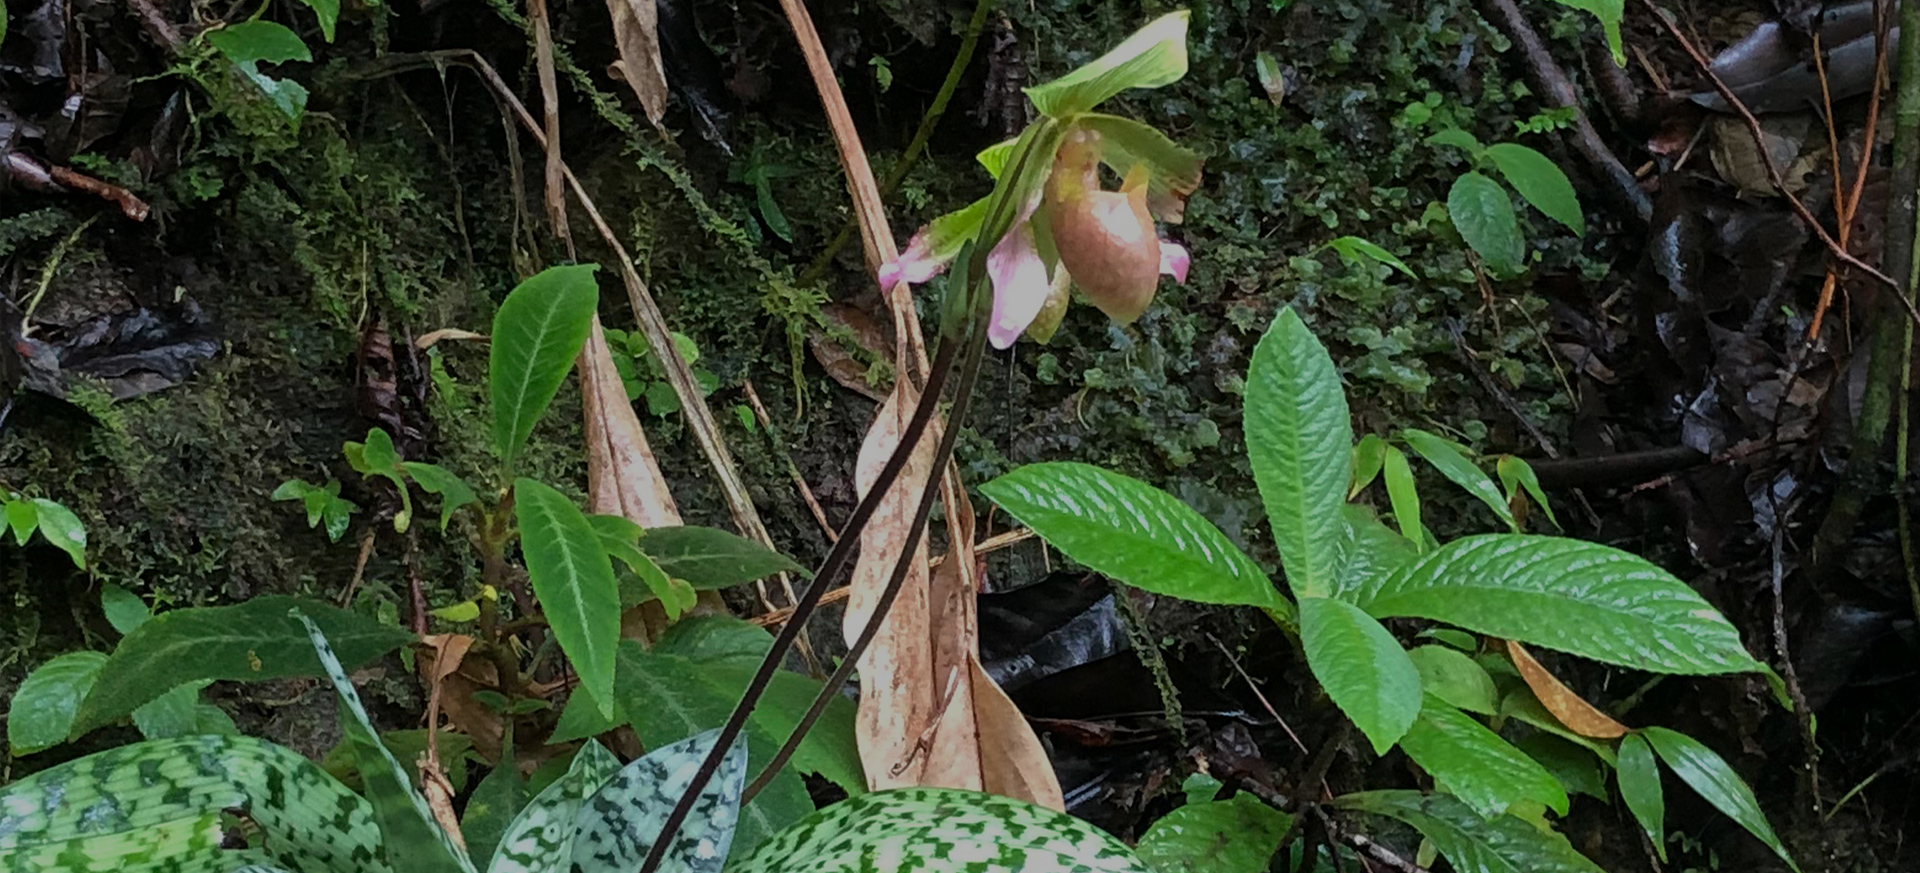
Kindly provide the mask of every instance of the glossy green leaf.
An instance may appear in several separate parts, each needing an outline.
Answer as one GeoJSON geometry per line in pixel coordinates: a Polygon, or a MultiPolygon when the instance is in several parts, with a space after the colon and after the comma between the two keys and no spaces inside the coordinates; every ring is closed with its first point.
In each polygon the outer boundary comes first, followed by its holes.
{"type": "Polygon", "coordinates": [[[1327,243],[1322,247],[1333,249],[1347,264],[1359,264],[1365,262],[1380,263],[1400,272],[1411,279],[1417,279],[1416,274],[1398,257],[1386,249],[1364,238],[1350,235],[1336,238],[1327,243]]]}
{"type": "Polygon", "coordinates": [[[130,633],[150,619],[152,615],[144,601],[125,589],[113,584],[104,584],[101,593],[102,609],[110,625],[123,635],[130,633]]]}
{"type": "Polygon", "coordinates": [[[1498,715],[1499,697],[1494,681],[1482,666],[1459,649],[1429,644],[1409,650],[1408,655],[1419,673],[1426,692],[1459,709],[1486,715],[1498,715]]]}
{"type": "Polygon", "coordinates": [[[427,493],[439,495],[441,499],[440,531],[445,531],[454,512],[462,507],[478,502],[474,491],[461,477],[437,465],[411,461],[400,464],[405,473],[427,493]]]}
{"type": "Polygon", "coordinates": [[[259,63],[307,62],[312,60],[310,51],[303,41],[289,28],[273,22],[256,19],[229,25],[206,32],[206,40],[234,63],[244,66],[259,63]]]}
{"type": "Polygon", "coordinates": [[[1449,792],[1485,817],[1498,816],[1514,804],[1537,803],[1565,816],[1569,801],[1559,781],[1541,766],[1477,720],[1432,695],[1427,695],[1415,722],[1400,742],[1402,750],[1449,792]]]}
{"type": "Polygon", "coordinates": [[[1051,82],[1024,89],[1041,114],[1060,120],[1090,110],[1123,91],[1136,88],[1156,88],[1177,81],[1185,75],[1188,65],[1186,41],[1189,13],[1183,10],[1165,15],[1148,24],[1103,56],[1051,82]]]}
{"type": "Polygon", "coordinates": [[[1505,498],[1490,476],[1478,467],[1463,448],[1454,442],[1422,430],[1409,428],[1401,434],[1411,448],[1449,480],[1488,506],[1503,523],[1517,531],[1517,524],[1505,498]]]}
{"type": "Polygon", "coordinates": [[[1466,537],[1422,556],[1359,597],[1361,606],[1376,617],[1421,617],[1505,639],[1514,639],[1620,666],[1667,673],[1712,674],[1761,670],[1761,665],[1746,653],[1733,626],[1688,586],[1643,558],[1605,546],[1564,538],[1511,534],[1466,537]]]}
{"type": "Polygon", "coordinates": [[[24,546],[31,535],[37,528],[38,524],[37,512],[32,501],[25,499],[6,500],[4,507],[5,519],[17,545],[24,546]]]}
{"type": "Polygon", "coordinates": [[[1473,158],[1477,160],[1484,150],[1480,142],[1469,132],[1456,128],[1449,128],[1430,135],[1426,140],[1428,145],[1453,147],[1464,150],[1473,158]]]}
{"type": "Polygon", "coordinates": [[[1534,149],[1515,143],[1499,143],[1485,149],[1485,154],[1510,185],[1530,204],[1547,216],[1572,230],[1577,235],[1584,235],[1585,227],[1580,205],[1573,187],[1565,173],[1547,157],[1534,149]]]}
{"type": "Polygon", "coordinates": [[[1509,814],[1486,819],[1457,799],[1444,794],[1426,795],[1414,791],[1390,790],[1348,794],[1334,800],[1335,806],[1390,817],[1409,824],[1430,840],[1458,873],[1603,873],[1602,869],[1572,847],[1564,837],[1509,814]]]}
{"type": "Polygon", "coordinates": [[[523,282],[508,295],[494,317],[489,368],[495,451],[509,472],[538,419],[544,414],[587,338],[600,293],[594,275],[596,264],[549,268],[523,282]]]}
{"type": "Polygon", "coordinates": [[[1560,527],[1559,523],[1532,467],[1523,459],[1509,454],[1501,457],[1496,466],[1496,472],[1509,499],[1510,504],[1516,488],[1520,487],[1547,516],[1549,520],[1556,528],[1560,527]]]}
{"type": "Polygon", "coordinates": [[[718,589],[753,581],[786,571],[808,578],[812,574],[793,560],[747,538],[716,528],[690,526],[648,528],[640,547],[668,576],[686,581],[696,589],[718,589]]]}
{"type": "Polygon", "coordinates": [[[321,627],[346,663],[357,667],[414,639],[412,633],[322,602],[280,595],[263,595],[233,606],[174,609],[161,613],[126,636],[117,647],[75,717],[75,736],[128,716],[137,707],[179,685],[199,680],[251,681],[325,675],[301,623],[288,613],[296,607],[321,627]]]}
{"type": "Polygon", "coordinates": [[[1616,775],[1621,797],[1632,814],[1646,832],[1660,860],[1666,862],[1664,820],[1665,807],[1663,787],[1654,751],[1649,743],[1640,734],[1630,733],[1621,739],[1617,752],[1616,775]]]}
{"type": "Polygon", "coordinates": [[[1411,541],[1389,528],[1378,519],[1369,507],[1353,504],[1342,506],[1345,524],[1343,529],[1346,564],[1331,596],[1351,603],[1359,591],[1373,589],[1387,576],[1415,558],[1418,553],[1411,541]]]}
{"type": "Polygon", "coordinates": [[[1248,374],[1244,418],[1248,453],[1288,581],[1296,597],[1327,595],[1337,585],[1343,560],[1341,549],[1342,506],[1352,477],[1352,433],[1344,390],[1328,352],[1290,307],[1282,311],[1256,348],[1248,374]]]}
{"type": "Polygon", "coordinates": [[[85,527],[75,514],[58,502],[44,498],[34,498],[32,502],[35,508],[39,533],[46,541],[65,552],[79,569],[86,569],[85,553],[87,542],[87,535],[85,527]]]}
{"type": "Polygon", "coordinates": [[[1422,696],[1420,675],[1404,650],[1384,627],[1352,604],[1320,597],[1305,597],[1299,601],[1300,637],[1311,671],[1337,705],[1368,738],[1377,754],[1383,754],[1402,738],[1420,712],[1422,696]]]}
{"type": "Polygon", "coordinates": [[[200,733],[200,692],[210,683],[204,679],[178,686],[135,709],[130,715],[136,727],[146,739],[153,740],[195,735],[200,733]]]}
{"type": "Polygon", "coordinates": [[[1425,551],[1429,537],[1422,521],[1421,502],[1408,459],[1399,448],[1389,445],[1384,449],[1383,476],[1393,514],[1402,535],[1416,551],[1425,551]]]}
{"type": "Polygon", "coordinates": [[[853,873],[876,870],[876,859],[886,859],[878,869],[932,873],[965,869],[989,873],[1041,873],[1046,870],[1079,873],[1154,873],[1133,851],[1106,832],[1079,818],[1009,798],[955,789],[905,788],[869,793],[820,809],[728,865],[727,873],[853,873]]]}
{"type": "Polygon", "coordinates": [[[1154,822],[1135,844],[1136,855],[1157,873],[1265,873],[1291,824],[1293,818],[1248,794],[1241,793],[1228,800],[1186,804],[1154,822]]]}
{"type": "Polygon", "coordinates": [[[488,873],[567,873],[571,863],[581,807],[621,766],[618,760],[597,743],[589,741],[582,746],[563,775],[541,790],[514,818],[501,837],[499,847],[487,869],[488,873]]]}
{"type": "Polygon", "coordinates": [[[597,703],[602,714],[611,716],[613,704],[614,649],[620,635],[619,595],[610,560],[587,516],[569,498],[543,483],[523,477],[515,481],[514,501],[529,580],[550,628],[580,677],[582,689],[597,703]]]}
{"type": "Polygon", "coordinates": [[[1769,824],[1752,791],[1723,758],[1702,743],[1682,733],[1661,727],[1649,727],[1637,732],[1649,742],[1658,755],[1678,776],[1718,810],[1739,824],[1773,851],[1795,871],[1799,869],[1769,824]]]}
{"type": "Polygon", "coordinates": [[[1524,243],[1508,192],[1494,180],[1477,172],[1465,172],[1457,179],[1450,190],[1447,202],[1448,213],[1455,227],[1470,247],[1491,266],[1501,271],[1512,272],[1519,270],[1525,257],[1524,243]]]}
{"type": "Polygon", "coordinates": [[[1049,462],[1023,466],[981,486],[981,492],[1068,557],[1108,576],[1149,591],[1193,601],[1286,609],[1286,603],[1257,565],[1205,518],[1170,494],[1141,481],[1083,463],[1049,462]]]}
{"type": "MultiPolygon", "coordinates": [[[[700,763],[714,747],[720,733],[717,728],[678,742],[659,746],[617,772],[586,800],[578,817],[578,835],[574,841],[571,870],[580,873],[628,873],[639,870],[674,807],[689,788],[700,763]]],[[[721,760],[719,768],[694,801],[686,819],[662,857],[662,869],[692,873],[719,873],[729,854],[740,817],[740,804],[748,773],[745,737],[739,737],[721,760]]]]}
{"type": "Polygon", "coordinates": [[[1366,434],[1355,445],[1353,451],[1353,463],[1354,467],[1353,480],[1348,492],[1348,500],[1356,497],[1372,483],[1382,470],[1387,442],[1375,434],[1366,434]]]}
{"type": "Polygon", "coordinates": [[[109,658],[106,654],[89,651],[78,651],[57,656],[33,670],[19,685],[8,703],[7,724],[8,744],[13,756],[27,755],[59,744],[68,740],[76,713],[109,658]]]}

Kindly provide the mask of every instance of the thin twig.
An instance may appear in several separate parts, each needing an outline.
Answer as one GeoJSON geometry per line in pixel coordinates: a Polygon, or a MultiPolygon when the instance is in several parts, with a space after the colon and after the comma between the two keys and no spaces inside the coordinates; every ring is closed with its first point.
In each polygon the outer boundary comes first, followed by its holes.
{"type": "Polygon", "coordinates": [[[1818,767],[1819,751],[1813,730],[1811,710],[1802,689],[1790,652],[1784,605],[1784,539],[1788,524],[1785,514],[1791,512],[1791,508],[1784,510],[1776,505],[1774,509],[1771,582],[1773,635],[1776,654],[1781,663],[1781,673],[1790,699],[1793,703],[1795,720],[1800,732],[1805,758],[1805,780],[1796,780],[1805,794],[1801,802],[1808,803],[1817,815],[1820,811],[1820,795],[1818,767]]]}

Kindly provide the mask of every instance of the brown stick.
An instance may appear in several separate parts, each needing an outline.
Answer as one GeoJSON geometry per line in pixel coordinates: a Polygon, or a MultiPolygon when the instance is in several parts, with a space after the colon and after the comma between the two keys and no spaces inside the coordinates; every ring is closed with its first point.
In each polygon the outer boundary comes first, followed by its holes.
{"type": "Polygon", "coordinates": [[[545,166],[545,205],[554,233],[566,248],[568,260],[575,260],[576,256],[568,222],[563,180],[565,176],[560,138],[557,80],[553,56],[553,43],[546,0],[528,0],[528,10],[533,26],[537,63],[537,74],[543,102],[545,166]]]}

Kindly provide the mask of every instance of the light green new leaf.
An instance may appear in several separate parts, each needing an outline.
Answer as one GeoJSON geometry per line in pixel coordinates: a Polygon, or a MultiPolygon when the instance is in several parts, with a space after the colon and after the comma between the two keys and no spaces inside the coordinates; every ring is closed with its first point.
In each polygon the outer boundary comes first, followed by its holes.
{"type": "Polygon", "coordinates": [[[1383,477],[1389,496],[1390,505],[1401,534],[1417,552],[1426,550],[1429,538],[1422,521],[1421,502],[1408,460],[1398,447],[1389,445],[1384,448],[1383,477]]]}
{"type": "Polygon", "coordinates": [[[1048,462],[1023,466],[981,486],[981,492],[1068,557],[1106,575],[1144,590],[1199,602],[1287,609],[1285,602],[1259,567],[1199,513],[1169,494],[1147,483],[1091,465],[1069,462],[1048,462]]]}
{"type": "Polygon", "coordinates": [[[1374,434],[1367,434],[1356,443],[1353,450],[1353,480],[1348,493],[1349,500],[1357,496],[1370,485],[1380,473],[1384,464],[1386,441],[1374,434]]]}
{"type": "Polygon", "coordinates": [[[1299,601],[1300,637],[1311,671],[1337,705],[1368,738],[1377,754],[1383,754],[1402,738],[1420,713],[1422,696],[1420,675],[1404,650],[1384,627],[1352,604],[1321,597],[1304,597],[1299,601]]]}
{"type": "Polygon", "coordinates": [[[24,546],[31,535],[37,528],[38,524],[37,512],[32,501],[25,499],[6,500],[4,507],[5,520],[15,539],[16,545],[24,546]]]}
{"type": "Polygon", "coordinates": [[[582,746],[563,775],[541,790],[515,817],[502,836],[486,873],[567,873],[573,854],[573,843],[577,835],[580,808],[621,766],[617,759],[596,742],[589,741],[582,746]]]}
{"type": "Polygon", "coordinates": [[[1518,485],[1547,516],[1549,520],[1556,528],[1560,526],[1533,468],[1524,459],[1510,455],[1503,455],[1496,464],[1496,471],[1509,500],[1510,505],[1518,485]]]}
{"type": "Polygon", "coordinates": [[[1071,871],[1075,873],[1154,873],[1134,852],[1111,835],[1082,819],[1010,798],[962,790],[938,788],[905,788],[868,793],[818,810],[729,864],[726,873],[854,873],[876,869],[876,859],[885,859],[878,869],[932,873],[965,869],[996,873],[1071,871]]]}
{"type": "Polygon", "coordinates": [[[1617,752],[1616,774],[1620,795],[1631,813],[1645,830],[1660,860],[1666,862],[1664,823],[1664,796],[1661,778],[1653,749],[1640,734],[1630,733],[1621,739],[1617,752]]]}
{"type": "Polygon", "coordinates": [[[1565,816],[1569,802],[1562,786],[1550,772],[1481,723],[1431,694],[1426,696],[1416,721],[1400,741],[1401,748],[1448,791],[1486,818],[1501,815],[1513,804],[1534,802],[1565,816]]]}
{"type": "Polygon", "coordinates": [[[67,553],[77,567],[82,570],[86,569],[85,551],[87,543],[86,529],[77,516],[62,504],[46,498],[34,498],[32,502],[35,508],[39,532],[46,541],[67,553]]]}
{"type": "Polygon", "coordinates": [[[1498,691],[1492,678],[1480,664],[1458,649],[1439,645],[1427,645],[1411,649],[1407,653],[1420,675],[1425,692],[1459,709],[1486,715],[1498,715],[1499,702],[1498,691]]]}
{"type": "Polygon", "coordinates": [[[1459,444],[1422,430],[1409,428],[1401,433],[1411,448],[1448,479],[1488,506],[1508,527],[1517,531],[1518,527],[1505,498],[1490,476],[1478,467],[1459,444]]]}
{"type": "Polygon", "coordinates": [[[718,589],[753,581],[786,571],[808,578],[812,574],[793,560],[749,539],[720,529],[694,526],[648,528],[640,547],[667,575],[687,582],[697,590],[718,589]]]}
{"type": "Polygon", "coordinates": [[[1620,666],[1666,673],[1709,674],[1755,671],[1763,667],[1745,651],[1733,626],[1688,586],[1645,559],[1605,546],[1565,538],[1512,534],[1466,537],[1426,554],[1385,579],[1375,590],[1360,593],[1358,603],[1375,617],[1421,617],[1505,639],[1514,639],[1620,666]]]}
{"type": "Polygon", "coordinates": [[[1331,240],[1321,248],[1332,248],[1347,264],[1358,264],[1364,260],[1384,264],[1412,279],[1418,279],[1416,275],[1402,260],[1386,249],[1364,238],[1350,235],[1331,240]]]}
{"type": "Polygon", "coordinates": [[[1752,791],[1724,759],[1708,747],[1687,735],[1662,727],[1649,727],[1639,731],[1668,766],[1684,781],[1719,811],[1735,821],[1771,849],[1797,873],[1799,869],[1769,824],[1752,791]]]}
{"type": "Polygon", "coordinates": [[[1584,235],[1584,220],[1576,194],[1566,174],[1546,156],[1531,148],[1515,143],[1499,143],[1485,149],[1485,153],[1508,183],[1530,204],[1547,216],[1571,229],[1577,235],[1584,235]]]}
{"type": "Polygon", "coordinates": [[[404,472],[427,493],[439,495],[441,499],[441,511],[440,530],[445,531],[454,512],[467,505],[478,502],[474,491],[461,477],[435,464],[408,461],[400,465],[404,472]]]}
{"type": "Polygon", "coordinates": [[[1255,349],[1247,380],[1244,421],[1249,456],[1290,588],[1296,597],[1328,595],[1338,582],[1343,561],[1341,550],[1342,508],[1352,476],[1352,434],[1344,388],[1325,348],[1290,307],[1283,310],[1255,349]]]}
{"type": "Polygon", "coordinates": [[[1544,830],[1511,814],[1485,819],[1460,800],[1444,794],[1424,795],[1416,791],[1390,790],[1348,794],[1334,800],[1335,806],[1390,817],[1409,824],[1430,840],[1458,873],[1605,873],[1602,869],[1572,847],[1563,835],[1544,830]]]}
{"type": "Polygon", "coordinates": [[[103,611],[110,625],[123,635],[130,633],[148,621],[152,615],[145,603],[139,597],[116,585],[106,583],[102,587],[101,598],[103,611]]]}
{"type": "MultiPolygon", "coordinates": [[[[574,841],[571,870],[577,873],[627,873],[638,870],[661,832],[672,809],[689,788],[700,763],[714,747],[720,731],[716,728],[679,742],[660,746],[621,769],[588,798],[577,818],[578,834],[574,841]]],[[[728,856],[739,819],[739,807],[747,776],[747,754],[744,737],[737,737],[710,781],[704,786],[662,858],[662,869],[692,873],[719,873],[728,856]]]]}
{"type": "Polygon", "coordinates": [[[1524,243],[1508,192],[1494,180],[1477,172],[1462,173],[1451,187],[1447,202],[1448,214],[1464,241],[1490,265],[1504,272],[1514,272],[1521,268],[1525,254],[1524,243]]]}
{"type": "Polygon", "coordinates": [[[514,503],[529,580],[550,628],[580,677],[581,687],[598,705],[602,715],[611,716],[613,704],[614,650],[620,635],[619,594],[609,557],[587,517],[569,498],[545,484],[523,477],[515,481],[514,503]]]}
{"type": "Polygon", "coordinates": [[[1228,800],[1188,803],[1154,822],[1134,847],[1137,855],[1158,873],[1265,873],[1291,825],[1292,817],[1243,792],[1228,800]]]}
{"type": "Polygon", "coordinates": [[[12,755],[19,756],[34,753],[67,741],[78,708],[95,682],[109,656],[98,652],[80,651],[57,656],[34,670],[19,685],[9,703],[7,722],[8,743],[12,755]]]}
{"type": "Polygon", "coordinates": [[[523,282],[507,295],[493,321],[489,370],[495,452],[509,471],[537,421],[543,415],[587,339],[600,294],[594,276],[596,264],[549,268],[523,282]]]}
{"type": "Polygon", "coordinates": [[[1165,15],[1148,24],[1103,56],[1051,82],[1024,89],[1041,114],[1060,119],[1089,111],[1122,91],[1137,88],[1157,88],[1179,80],[1186,74],[1188,66],[1186,38],[1190,13],[1184,10],[1165,15]]]}
{"type": "Polygon", "coordinates": [[[263,595],[233,606],[174,609],[157,615],[125,637],[116,648],[75,717],[75,737],[128,715],[137,707],[182,684],[199,680],[251,681],[325,675],[301,623],[288,613],[296,607],[324,630],[345,662],[357,667],[414,639],[412,633],[321,602],[280,595],[263,595]]]}

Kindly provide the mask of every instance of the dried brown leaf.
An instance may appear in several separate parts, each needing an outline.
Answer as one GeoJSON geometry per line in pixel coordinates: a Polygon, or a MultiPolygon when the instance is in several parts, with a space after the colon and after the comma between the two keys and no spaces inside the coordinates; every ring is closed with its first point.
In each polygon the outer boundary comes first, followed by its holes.
{"type": "Polygon", "coordinates": [[[657,30],[657,9],[654,0],[607,0],[620,57],[610,67],[610,73],[628,84],[639,100],[650,122],[658,126],[664,115],[668,93],[657,30]]]}
{"type": "Polygon", "coordinates": [[[1064,795],[1052,764],[1031,725],[1003,690],[998,687],[974,658],[971,662],[973,699],[979,723],[982,788],[988,793],[1019,798],[1060,811],[1065,811],[1064,795]]]}
{"type": "Polygon", "coordinates": [[[1616,738],[1627,734],[1628,728],[1598,709],[1565,686],[1532,656],[1519,642],[1508,640],[1507,645],[1509,654],[1522,677],[1546,709],[1570,730],[1583,736],[1604,739],[1616,738]]]}

